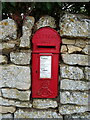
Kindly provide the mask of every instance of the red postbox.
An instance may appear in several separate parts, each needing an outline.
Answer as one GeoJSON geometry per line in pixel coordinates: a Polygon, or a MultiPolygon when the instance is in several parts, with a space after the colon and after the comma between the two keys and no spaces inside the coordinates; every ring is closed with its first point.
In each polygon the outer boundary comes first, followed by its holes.
{"type": "Polygon", "coordinates": [[[49,27],[43,27],[45,28],[40,28],[40,29],[36,31],[32,39],[32,98],[53,98],[57,97],[58,93],[58,69],[59,59],[60,47],[61,39],[58,33],[53,29],[49,27]]]}

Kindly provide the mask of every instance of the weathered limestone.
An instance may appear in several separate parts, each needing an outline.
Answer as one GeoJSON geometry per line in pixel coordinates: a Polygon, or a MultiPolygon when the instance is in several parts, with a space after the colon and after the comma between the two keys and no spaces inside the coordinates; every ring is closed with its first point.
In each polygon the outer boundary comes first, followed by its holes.
{"type": "Polygon", "coordinates": [[[63,91],[65,92],[60,92],[60,99],[61,97],[60,102],[63,104],[67,104],[67,103],[81,105],[88,105],[88,100],[89,94],[85,92],[75,92],[63,91]]]}
{"type": "Polygon", "coordinates": [[[0,96],[2,96],[1,92],[1,88],[0,91],[0,96]]]}
{"type": "Polygon", "coordinates": [[[62,54],[62,58],[64,62],[65,63],[71,65],[77,65],[90,66],[88,62],[88,55],[74,54],[62,54]]]}
{"type": "Polygon", "coordinates": [[[75,46],[82,48],[84,48],[86,45],[86,41],[82,39],[76,39],[75,46]]]}
{"type": "Polygon", "coordinates": [[[27,101],[30,100],[30,93],[32,93],[28,90],[29,91],[20,91],[16,89],[8,89],[4,88],[3,87],[2,92],[3,97],[7,98],[16,99],[23,101],[27,101]]]}
{"type": "Polygon", "coordinates": [[[27,35],[31,34],[29,33],[32,29],[34,25],[35,19],[33,16],[27,16],[24,21],[22,29],[24,35],[25,34],[29,34],[27,35]]]}
{"type": "Polygon", "coordinates": [[[2,119],[2,114],[0,112],[0,120],[2,119]]]}
{"type": "Polygon", "coordinates": [[[84,49],[82,51],[83,53],[88,54],[90,55],[90,45],[86,45],[84,49]]]}
{"type": "Polygon", "coordinates": [[[5,19],[1,21],[0,22],[0,39],[5,40],[10,40],[12,37],[12,39],[16,39],[17,37],[17,26],[14,20],[10,19],[5,19]]]}
{"type": "Polygon", "coordinates": [[[85,67],[85,79],[90,80],[90,68],[89,67],[85,67]]]}
{"type": "Polygon", "coordinates": [[[90,120],[90,113],[88,112],[84,112],[86,113],[82,113],[74,115],[67,115],[65,116],[65,120],[90,120]]]}
{"type": "Polygon", "coordinates": [[[89,90],[90,88],[90,82],[78,81],[71,80],[67,79],[63,79],[62,81],[61,79],[60,89],[67,90],[89,90]]]}
{"type": "Polygon", "coordinates": [[[63,38],[62,40],[62,44],[66,44],[75,45],[75,39],[67,39],[63,38]]]}
{"type": "Polygon", "coordinates": [[[62,45],[61,48],[61,53],[66,53],[67,51],[67,47],[64,45],[62,45]]]}
{"type": "Polygon", "coordinates": [[[90,21],[89,23],[90,20],[87,18],[86,20],[86,16],[82,16],[74,14],[72,14],[66,13],[68,14],[64,14],[60,21],[60,25],[59,23],[60,29],[60,35],[63,36],[78,37],[82,37],[87,38],[85,37],[89,38],[89,27],[90,21]]]}
{"type": "Polygon", "coordinates": [[[7,65],[2,65],[4,66],[0,66],[0,87],[9,87],[14,88],[21,89],[25,90],[30,88],[31,83],[30,72],[30,68],[27,66],[23,66],[9,65],[5,66],[7,65]]]}
{"type": "Polygon", "coordinates": [[[20,47],[23,47],[30,48],[30,39],[32,31],[32,29],[34,25],[35,20],[34,17],[30,16],[28,16],[24,19],[26,20],[24,21],[22,29],[23,33],[22,37],[20,38],[21,42],[20,43],[20,47]]]}
{"type": "Polygon", "coordinates": [[[53,17],[49,16],[43,16],[43,18],[42,16],[36,24],[36,29],[38,29],[42,27],[48,26],[52,28],[56,28],[55,19],[53,17]]]}
{"type": "Polygon", "coordinates": [[[63,115],[67,114],[80,113],[87,111],[88,111],[88,106],[83,106],[69,105],[63,105],[59,107],[59,110],[60,114],[64,114],[63,115]]]}
{"type": "Polygon", "coordinates": [[[33,102],[33,108],[43,109],[52,108],[56,108],[57,106],[57,102],[52,100],[46,99],[34,99],[33,102]]]}
{"type": "Polygon", "coordinates": [[[7,63],[7,57],[4,55],[0,55],[0,63],[7,63]]]}
{"type": "Polygon", "coordinates": [[[62,116],[59,114],[54,110],[55,111],[47,110],[33,110],[33,109],[28,111],[22,110],[21,109],[17,110],[14,114],[15,118],[60,118],[58,119],[63,120],[62,116]]]}
{"type": "Polygon", "coordinates": [[[26,51],[28,50],[24,51],[18,52],[11,52],[10,54],[10,58],[12,62],[16,64],[20,64],[25,65],[30,64],[31,55],[31,51],[30,50],[26,51]]]}
{"type": "Polygon", "coordinates": [[[85,78],[84,77],[84,75],[83,70],[78,67],[69,66],[65,65],[61,65],[60,68],[61,77],[64,78],[74,79],[77,80],[85,78]]]}
{"type": "Polygon", "coordinates": [[[0,50],[9,50],[14,48],[15,47],[15,43],[0,43],[0,50]]]}
{"type": "Polygon", "coordinates": [[[2,114],[2,118],[5,119],[3,118],[7,119],[11,118],[12,119],[13,118],[12,114],[2,114]]]}
{"type": "Polygon", "coordinates": [[[15,107],[9,106],[5,107],[7,106],[0,106],[0,113],[14,113],[16,109],[15,107]]]}
{"type": "MultiPolygon", "coordinates": [[[[19,39],[21,40],[20,45],[20,47],[30,48],[31,47],[30,44],[30,36],[28,36],[25,34],[19,39]]],[[[32,34],[30,33],[29,33],[30,35],[32,34]]]]}
{"type": "Polygon", "coordinates": [[[77,51],[79,52],[83,49],[72,45],[67,45],[68,51],[68,53],[78,52],[77,51]]]}
{"type": "Polygon", "coordinates": [[[23,108],[21,107],[26,108],[31,108],[32,106],[33,105],[29,102],[28,101],[26,102],[15,100],[6,99],[1,97],[0,97],[0,105],[7,106],[13,106],[23,108]]]}

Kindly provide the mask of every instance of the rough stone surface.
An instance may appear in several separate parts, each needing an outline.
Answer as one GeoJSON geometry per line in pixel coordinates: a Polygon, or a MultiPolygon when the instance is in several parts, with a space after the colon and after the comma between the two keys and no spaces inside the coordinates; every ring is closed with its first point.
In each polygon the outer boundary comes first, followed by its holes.
{"type": "Polygon", "coordinates": [[[1,92],[1,88],[0,91],[0,96],[2,96],[1,92]]]}
{"type": "Polygon", "coordinates": [[[0,105],[7,106],[11,106],[11,105],[16,107],[20,107],[21,109],[21,107],[26,108],[31,108],[32,106],[33,105],[29,102],[25,102],[16,100],[13,100],[7,99],[0,97],[0,105]]]}
{"type": "Polygon", "coordinates": [[[85,78],[84,77],[84,75],[83,70],[78,67],[69,66],[65,65],[61,65],[60,68],[61,77],[64,78],[74,79],[77,80],[85,78]]]}
{"type": "Polygon", "coordinates": [[[13,118],[12,114],[2,114],[2,118],[9,119],[9,118],[13,118]]]}
{"type": "Polygon", "coordinates": [[[28,90],[29,91],[20,91],[16,89],[4,89],[6,88],[2,89],[2,93],[3,97],[7,98],[16,99],[23,101],[28,101],[30,98],[30,93],[32,93],[28,90]]]}
{"type": "Polygon", "coordinates": [[[35,20],[33,16],[27,16],[24,21],[22,29],[23,33],[23,34],[27,34],[29,36],[30,35],[30,31],[31,31],[34,25],[35,20]]]}
{"type": "Polygon", "coordinates": [[[88,112],[84,112],[86,113],[82,113],[74,115],[67,115],[65,116],[65,120],[90,120],[90,113],[88,112]]]}
{"type": "Polygon", "coordinates": [[[85,67],[85,78],[88,80],[90,80],[90,68],[89,67],[85,67]]]}
{"type": "MultiPolygon", "coordinates": [[[[24,35],[19,39],[21,40],[20,45],[20,47],[30,48],[31,47],[30,42],[30,37],[26,35],[24,35]]],[[[30,34],[31,34],[31,33],[30,32],[30,34]]]]}
{"type": "Polygon", "coordinates": [[[5,107],[7,106],[0,106],[0,113],[14,113],[16,109],[15,107],[9,106],[5,107]]]}
{"type": "Polygon", "coordinates": [[[87,106],[83,106],[69,105],[63,105],[59,107],[59,110],[60,114],[67,114],[80,113],[87,111],[88,111],[88,107],[87,106]]]}
{"type": "Polygon", "coordinates": [[[90,45],[86,45],[84,49],[82,51],[83,53],[88,54],[90,55],[90,45]]]}
{"type": "Polygon", "coordinates": [[[7,57],[3,55],[0,55],[0,63],[7,63],[7,57]]]}
{"type": "Polygon", "coordinates": [[[64,120],[62,119],[62,116],[55,111],[50,111],[50,110],[30,110],[30,111],[21,110],[21,109],[17,110],[14,115],[15,116],[15,118],[59,118],[60,120],[64,120]],[[60,118],[61,118],[61,119],[60,118]]]}
{"type": "Polygon", "coordinates": [[[64,39],[63,37],[62,42],[62,44],[67,44],[74,45],[75,43],[75,39],[64,39]]]}
{"type": "Polygon", "coordinates": [[[31,54],[31,52],[26,50],[27,51],[15,52],[11,52],[10,54],[10,58],[13,63],[18,64],[27,65],[25,64],[30,64],[31,54]]]}
{"type": "Polygon", "coordinates": [[[67,90],[89,90],[90,88],[90,82],[78,81],[71,80],[67,79],[63,79],[62,81],[61,79],[60,89],[67,90]]]}
{"type": "Polygon", "coordinates": [[[30,16],[28,16],[24,19],[26,20],[24,21],[22,29],[23,33],[22,37],[20,38],[21,42],[20,43],[20,47],[23,47],[30,48],[30,39],[32,31],[32,29],[34,25],[35,20],[34,17],[30,16]]]}
{"type": "Polygon", "coordinates": [[[52,28],[56,28],[55,19],[53,17],[49,16],[43,16],[43,18],[42,16],[36,24],[36,29],[38,29],[42,27],[48,26],[52,28]]]}
{"type": "Polygon", "coordinates": [[[67,52],[67,48],[66,45],[62,45],[61,48],[61,53],[66,53],[67,52]]]}
{"type": "Polygon", "coordinates": [[[10,40],[12,37],[12,39],[16,39],[17,37],[17,27],[15,21],[11,19],[5,19],[1,21],[0,22],[0,39],[5,40],[10,40]]]}
{"type": "Polygon", "coordinates": [[[15,44],[13,43],[0,43],[0,50],[7,49],[7,50],[11,49],[15,47],[15,44]]]}
{"type": "Polygon", "coordinates": [[[68,53],[78,52],[77,51],[79,52],[83,49],[72,45],[67,45],[68,51],[68,53]]]}
{"type": "Polygon", "coordinates": [[[85,92],[72,92],[67,91],[63,92],[60,92],[60,99],[61,97],[60,102],[63,104],[67,104],[67,103],[81,105],[88,105],[88,102],[89,94],[85,92]]]}
{"type": "Polygon", "coordinates": [[[2,120],[2,113],[0,113],[0,120],[2,120]]]}
{"type": "Polygon", "coordinates": [[[34,100],[33,101],[33,108],[43,109],[52,108],[56,108],[57,106],[57,102],[49,99],[36,99],[34,100]]]}
{"type": "MultiPolygon", "coordinates": [[[[30,48],[30,36],[29,36],[26,34],[25,34],[19,39],[21,40],[20,45],[20,47],[30,48]]],[[[30,33],[29,33],[30,35],[32,34],[30,33]]]]}
{"type": "Polygon", "coordinates": [[[90,20],[87,18],[86,20],[85,16],[80,16],[79,14],[79,16],[75,14],[71,14],[67,13],[68,14],[64,14],[62,17],[60,21],[60,26],[59,24],[60,28],[60,35],[63,36],[79,37],[84,37],[87,38],[85,37],[89,38],[89,27],[90,21],[89,23],[90,20]]]}
{"type": "Polygon", "coordinates": [[[86,45],[86,41],[82,39],[76,39],[75,46],[82,48],[84,48],[86,45]]]}
{"type": "Polygon", "coordinates": [[[89,66],[88,59],[88,55],[74,54],[62,54],[62,58],[64,62],[65,63],[71,65],[78,65],[89,66]]]}
{"type": "Polygon", "coordinates": [[[11,65],[6,65],[8,66],[4,65],[2,66],[0,66],[0,87],[8,87],[21,89],[25,90],[30,88],[31,82],[30,73],[30,69],[27,65],[27,67],[25,66],[21,66],[11,65]]]}

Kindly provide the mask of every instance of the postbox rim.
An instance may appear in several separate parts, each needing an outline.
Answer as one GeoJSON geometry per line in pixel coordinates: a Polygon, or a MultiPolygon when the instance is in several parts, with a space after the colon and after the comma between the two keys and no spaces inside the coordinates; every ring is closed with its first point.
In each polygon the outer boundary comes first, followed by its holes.
{"type": "Polygon", "coordinates": [[[32,37],[32,43],[34,38],[34,36],[38,33],[36,32],[42,31],[40,30],[47,28],[45,29],[50,29],[57,34],[57,35],[60,39],[60,45],[62,41],[61,42],[61,37],[59,33],[54,29],[52,27],[46,26],[44,27],[42,27],[35,31],[32,37]]]}
{"type": "Polygon", "coordinates": [[[61,38],[57,31],[50,27],[43,27],[39,29],[38,29],[35,33],[32,38],[32,53],[41,53],[39,52],[44,53],[44,52],[47,53],[45,52],[52,53],[59,53],[60,51],[61,38]]]}

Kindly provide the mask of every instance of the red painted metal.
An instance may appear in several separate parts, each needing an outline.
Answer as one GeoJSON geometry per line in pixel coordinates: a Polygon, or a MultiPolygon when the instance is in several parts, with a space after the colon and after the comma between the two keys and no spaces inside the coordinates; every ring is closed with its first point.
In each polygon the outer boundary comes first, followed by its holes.
{"type": "MultiPolygon", "coordinates": [[[[60,47],[61,39],[59,34],[53,29],[49,27],[43,27],[45,28],[40,28],[34,35],[32,39],[32,48],[33,46],[32,51],[32,98],[54,98],[58,96],[58,69],[59,59],[60,47]],[[40,59],[43,55],[43,59],[45,59],[49,57],[47,56],[51,56],[49,61],[51,64],[51,77],[42,78],[40,75],[40,61],[41,63],[40,59]]],[[[43,70],[44,72],[46,71],[44,70],[43,70]]],[[[47,69],[46,72],[48,71],[47,69]]],[[[48,74],[50,75],[49,72],[48,74]]],[[[44,61],[45,63],[45,60],[44,61]]]]}

